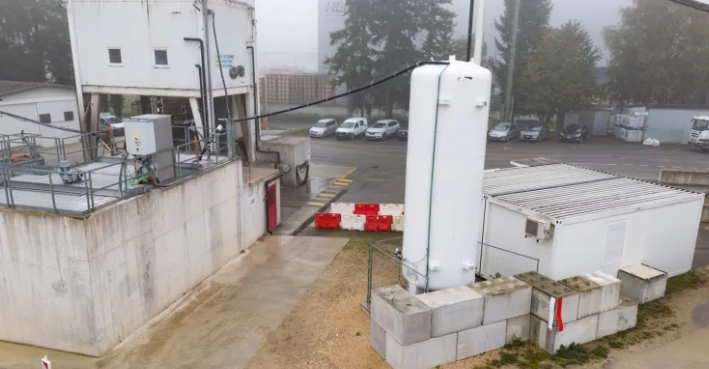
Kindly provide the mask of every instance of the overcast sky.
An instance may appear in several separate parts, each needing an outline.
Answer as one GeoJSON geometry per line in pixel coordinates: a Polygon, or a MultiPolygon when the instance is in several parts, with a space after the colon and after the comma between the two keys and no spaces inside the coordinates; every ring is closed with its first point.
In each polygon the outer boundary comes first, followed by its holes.
{"type": "MultiPolygon", "coordinates": [[[[318,56],[318,0],[256,0],[259,36],[260,62],[261,68],[287,67],[308,70],[317,68],[318,56]]],[[[618,11],[621,7],[630,5],[633,0],[554,0],[554,8],[551,19],[552,26],[558,26],[569,20],[580,20],[598,47],[605,49],[601,34],[604,27],[616,25],[619,21],[618,11]]],[[[486,0],[485,37],[492,51],[494,47],[493,41],[496,33],[492,23],[504,12],[504,2],[500,0],[486,0]]],[[[467,30],[467,23],[469,0],[453,0],[453,9],[458,15],[457,36],[464,36],[467,30]]]]}

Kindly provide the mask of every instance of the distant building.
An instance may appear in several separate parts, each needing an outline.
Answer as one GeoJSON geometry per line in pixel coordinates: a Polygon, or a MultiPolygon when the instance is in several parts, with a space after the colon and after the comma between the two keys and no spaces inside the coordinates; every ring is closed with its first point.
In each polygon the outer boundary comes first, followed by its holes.
{"type": "Polygon", "coordinates": [[[274,72],[260,76],[260,84],[261,88],[259,93],[262,104],[266,105],[271,104],[285,104],[296,105],[323,99],[334,95],[335,91],[334,80],[331,75],[325,74],[310,74],[286,72],[274,72]]]}
{"type": "MultiPolygon", "coordinates": [[[[51,138],[63,138],[78,135],[74,133],[50,128],[51,126],[79,130],[79,117],[77,113],[78,107],[74,88],[72,87],[33,82],[20,82],[0,81],[0,110],[45,123],[47,127],[19,120],[6,116],[0,115],[0,135],[13,135],[21,132],[45,136],[47,138],[36,141],[38,145],[48,147],[55,146],[56,142],[51,138]]],[[[78,138],[75,138],[72,142],[78,142],[78,138]]]]}

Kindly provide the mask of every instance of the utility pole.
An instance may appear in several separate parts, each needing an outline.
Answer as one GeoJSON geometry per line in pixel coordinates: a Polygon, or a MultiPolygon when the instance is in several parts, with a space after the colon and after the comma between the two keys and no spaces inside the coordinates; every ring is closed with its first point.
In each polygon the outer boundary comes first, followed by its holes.
{"type": "Polygon", "coordinates": [[[469,19],[468,30],[467,49],[466,58],[466,62],[470,62],[471,58],[472,38],[473,23],[474,13],[475,0],[470,0],[469,19]]]}
{"type": "Polygon", "coordinates": [[[477,4],[478,8],[475,10],[476,14],[476,27],[475,38],[474,59],[476,64],[482,66],[482,54],[484,41],[483,40],[484,27],[485,7],[485,0],[478,0],[477,4]]]}
{"type": "Polygon", "coordinates": [[[510,48],[510,55],[508,63],[508,72],[506,88],[505,106],[505,110],[503,113],[503,121],[512,121],[513,106],[512,105],[514,81],[516,61],[517,57],[517,48],[521,2],[521,0],[515,0],[515,5],[512,26],[512,38],[510,48]]]}

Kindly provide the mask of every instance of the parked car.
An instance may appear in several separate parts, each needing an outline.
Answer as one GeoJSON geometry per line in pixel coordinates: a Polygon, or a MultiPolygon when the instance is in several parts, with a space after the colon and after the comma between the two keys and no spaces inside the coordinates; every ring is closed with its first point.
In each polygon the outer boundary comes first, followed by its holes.
{"type": "Polygon", "coordinates": [[[585,125],[572,124],[567,126],[560,132],[559,136],[559,140],[565,142],[585,142],[589,137],[590,133],[585,125]]]}
{"type": "Polygon", "coordinates": [[[398,122],[394,120],[382,120],[377,122],[371,127],[367,129],[365,137],[369,140],[385,140],[391,137],[397,136],[400,126],[398,122]]]}
{"type": "Polygon", "coordinates": [[[489,131],[488,136],[488,140],[493,141],[510,141],[519,138],[519,131],[514,123],[498,123],[489,131]]]}
{"type": "Polygon", "coordinates": [[[99,130],[103,131],[107,131],[112,127],[113,137],[124,137],[125,135],[124,124],[121,118],[119,118],[109,113],[100,113],[99,118],[99,130]]]}
{"type": "Polygon", "coordinates": [[[338,139],[353,139],[359,136],[364,135],[368,127],[367,118],[349,118],[337,129],[336,133],[338,139]]]}
{"type": "Polygon", "coordinates": [[[540,142],[548,138],[549,130],[547,125],[540,122],[531,123],[521,130],[519,137],[520,141],[540,142]]]}
{"type": "Polygon", "coordinates": [[[397,135],[397,139],[403,141],[407,141],[408,139],[408,126],[406,126],[402,125],[399,130],[397,135]]]}
{"type": "Polygon", "coordinates": [[[321,119],[311,127],[309,133],[310,137],[326,137],[330,135],[335,134],[337,130],[337,121],[334,119],[321,119]]]}

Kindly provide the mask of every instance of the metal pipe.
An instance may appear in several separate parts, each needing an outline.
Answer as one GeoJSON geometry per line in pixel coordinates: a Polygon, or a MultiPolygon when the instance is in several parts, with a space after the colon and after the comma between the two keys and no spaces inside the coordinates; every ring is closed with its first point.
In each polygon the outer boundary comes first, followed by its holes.
{"type": "Polygon", "coordinates": [[[503,121],[509,121],[513,123],[514,118],[513,115],[513,93],[516,60],[517,54],[517,48],[518,30],[521,7],[521,0],[515,0],[515,4],[512,27],[512,36],[510,48],[510,54],[508,62],[508,73],[506,86],[505,111],[503,115],[503,121]]]}
{"type": "Polygon", "coordinates": [[[53,184],[52,175],[50,172],[48,175],[50,187],[51,199],[52,197],[53,210],[58,213],[57,209],[56,204],[54,189],[53,184]]]}
{"type": "MultiPolygon", "coordinates": [[[[205,68],[206,59],[205,52],[206,54],[205,44],[203,40],[199,38],[193,38],[185,37],[183,41],[194,42],[198,42],[200,45],[201,66],[197,66],[201,77],[200,82],[200,88],[201,100],[203,112],[203,124],[208,127],[209,125],[209,105],[207,99],[208,94],[206,90],[207,86],[206,67],[205,68]]],[[[205,26],[206,29],[206,23],[205,26]]]]}
{"type": "MultiPolygon", "coordinates": [[[[205,81],[206,81],[205,85],[208,110],[211,112],[209,120],[205,123],[205,127],[216,127],[216,115],[215,115],[212,80],[212,64],[209,60],[211,54],[210,50],[209,33],[209,15],[208,0],[202,0],[202,14],[203,18],[205,55],[207,59],[206,64],[202,64],[206,74],[205,81]]],[[[205,132],[205,137],[209,137],[208,128],[205,132]]]]}
{"type": "Polygon", "coordinates": [[[466,60],[468,63],[471,59],[472,37],[473,26],[474,10],[475,2],[474,0],[470,0],[469,16],[468,31],[467,45],[466,60]]]}
{"type": "Polygon", "coordinates": [[[247,49],[251,49],[252,67],[253,100],[254,108],[255,136],[256,134],[255,145],[256,145],[255,150],[257,153],[276,154],[276,168],[278,168],[281,163],[281,157],[279,152],[271,151],[267,151],[261,150],[260,146],[261,136],[261,129],[260,131],[261,122],[259,117],[258,98],[257,80],[256,73],[255,50],[253,46],[247,46],[247,49]]]}

